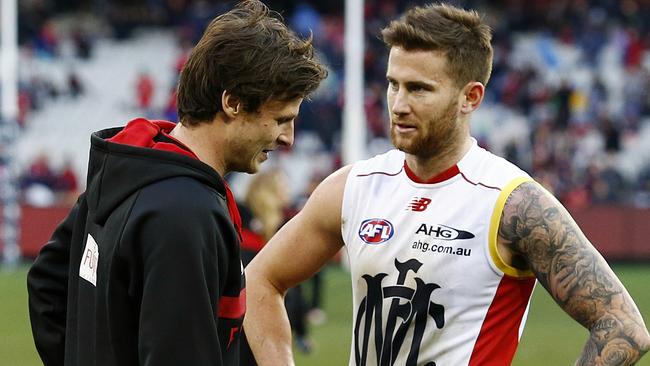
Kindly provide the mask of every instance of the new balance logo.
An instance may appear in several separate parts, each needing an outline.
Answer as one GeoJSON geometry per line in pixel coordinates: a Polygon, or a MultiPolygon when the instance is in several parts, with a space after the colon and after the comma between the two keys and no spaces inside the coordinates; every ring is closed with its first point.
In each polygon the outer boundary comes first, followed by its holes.
{"type": "Polygon", "coordinates": [[[417,212],[421,212],[425,210],[431,202],[431,199],[423,197],[414,197],[412,201],[410,203],[407,209],[413,211],[417,212]]]}

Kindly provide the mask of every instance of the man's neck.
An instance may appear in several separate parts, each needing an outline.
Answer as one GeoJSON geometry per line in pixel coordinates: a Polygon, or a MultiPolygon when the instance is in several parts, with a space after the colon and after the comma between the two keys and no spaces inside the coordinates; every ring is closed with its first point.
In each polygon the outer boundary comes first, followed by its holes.
{"type": "Polygon", "coordinates": [[[435,156],[427,157],[421,157],[416,155],[406,154],[405,159],[409,169],[419,178],[425,181],[434,177],[445,171],[458,163],[469,150],[472,145],[472,140],[469,136],[465,136],[460,139],[458,143],[450,145],[447,149],[442,151],[435,156]]]}
{"type": "Polygon", "coordinates": [[[219,121],[213,121],[210,123],[204,123],[191,127],[186,127],[179,122],[169,134],[188,147],[196,154],[200,161],[212,167],[217,173],[223,177],[227,173],[226,169],[226,165],[223,159],[225,146],[223,141],[219,141],[223,135],[214,133],[216,126],[212,125],[219,121]]]}

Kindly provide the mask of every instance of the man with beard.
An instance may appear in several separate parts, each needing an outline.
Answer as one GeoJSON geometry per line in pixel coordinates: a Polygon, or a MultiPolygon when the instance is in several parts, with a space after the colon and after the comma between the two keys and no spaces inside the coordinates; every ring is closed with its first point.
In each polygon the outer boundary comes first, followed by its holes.
{"type": "Polygon", "coordinates": [[[299,215],[284,226],[245,270],[249,279],[248,310],[244,324],[250,344],[261,365],[293,365],[289,326],[281,298],[286,289],[311,276],[344,246],[347,251],[351,269],[353,296],[353,328],[350,365],[510,365],[520,337],[534,284],[539,281],[566,312],[591,331],[577,365],[627,365],[635,363],[650,347],[650,338],[637,307],[618,279],[559,202],[518,167],[480,148],[470,134],[470,116],[481,104],[492,65],[491,33],[476,13],[441,4],[413,8],[381,32],[390,50],[387,73],[391,139],[396,149],[340,169],[322,182],[299,215]]]}

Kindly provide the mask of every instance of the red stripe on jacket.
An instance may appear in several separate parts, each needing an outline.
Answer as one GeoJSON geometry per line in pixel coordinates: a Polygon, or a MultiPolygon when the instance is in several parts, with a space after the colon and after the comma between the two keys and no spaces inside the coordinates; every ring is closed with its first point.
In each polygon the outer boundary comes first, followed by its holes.
{"type": "Polygon", "coordinates": [[[222,296],[219,301],[218,308],[218,317],[222,318],[235,319],[239,319],[243,317],[245,313],[246,307],[246,291],[244,287],[237,297],[231,296],[222,296]]]}

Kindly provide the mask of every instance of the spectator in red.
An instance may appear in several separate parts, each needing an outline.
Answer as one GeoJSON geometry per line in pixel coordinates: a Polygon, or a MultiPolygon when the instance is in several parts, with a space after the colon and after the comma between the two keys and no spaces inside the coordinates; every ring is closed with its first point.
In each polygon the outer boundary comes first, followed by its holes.
{"type": "Polygon", "coordinates": [[[21,193],[22,199],[26,204],[37,207],[45,207],[50,206],[56,203],[56,198],[54,192],[54,187],[56,183],[56,176],[50,167],[50,163],[48,157],[45,153],[40,153],[31,164],[27,170],[20,179],[21,193]]]}
{"type": "Polygon", "coordinates": [[[60,195],[60,203],[64,205],[72,205],[74,204],[79,193],[78,190],[78,178],[76,173],[73,167],[72,160],[67,159],[64,164],[63,168],[57,178],[56,183],[56,188],[60,195]]]}
{"type": "Polygon", "coordinates": [[[137,99],[139,108],[145,111],[150,109],[153,96],[154,92],[154,82],[149,73],[145,72],[141,72],[138,77],[136,84],[137,99]]]}
{"type": "Polygon", "coordinates": [[[23,188],[26,188],[31,185],[38,184],[45,186],[53,191],[56,178],[50,166],[50,163],[48,157],[45,153],[40,153],[35,159],[30,166],[22,181],[23,188]]]}
{"type": "Polygon", "coordinates": [[[170,92],[164,111],[164,116],[166,120],[175,122],[178,121],[177,104],[177,94],[175,86],[170,92]]]}
{"type": "Polygon", "coordinates": [[[22,129],[25,125],[27,116],[29,111],[32,107],[31,97],[27,91],[23,89],[19,89],[18,100],[18,113],[17,122],[22,129]]]}

